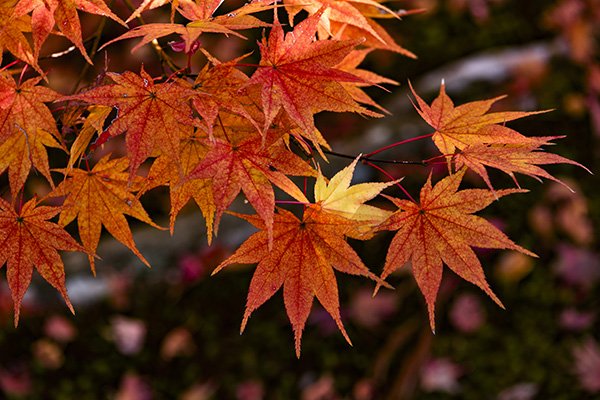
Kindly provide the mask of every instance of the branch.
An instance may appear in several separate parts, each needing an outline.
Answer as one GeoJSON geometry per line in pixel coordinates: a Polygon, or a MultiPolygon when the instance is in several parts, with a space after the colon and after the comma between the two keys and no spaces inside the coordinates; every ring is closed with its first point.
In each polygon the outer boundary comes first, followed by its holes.
{"type": "MultiPolygon", "coordinates": [[[[96,55],[98,48],[107,19],[106,17],[103,17],[100,22],[93,36],[94,40],[89,55],[90,60],[96,55]]],[[[85,64],[78,77],[75,83],[73,88],[72,93],[76,93],[77,89],[84,78],[90,67],[90,63],[85,63],[85,64]]],[[[60,53],[59,57],[64,54],[71,51],[76,46],[72,46],[64,52],[60,53]]],[[[109,2],[109,7],[112,7],[113,1],[109,2]]]]}
{"type": "Polygon", "coordinates": [[[368,155],[360,156],[361,157],[336,152],[324,149],[322,149],[323,153],[331,155],[338,157],[350,159],[354,160],[358,157],[360,161],[374,163],[392,164],[403,165],[415,165],[426,166],[429,164],[429,160],[414,161],[406,160],[395,160],[379,159],[368,157],[368,155]]]}
{"type": "Polygon", "coordinates": [[[367,157],[374,155],[389,149],[402,145],[413,142],[419,140],[431,137],[434,135],[432,134],[425,134],[427,135],[423,135],[416,137],[411,138],[390,144],[379,149],[366,154],[367,157]]]}

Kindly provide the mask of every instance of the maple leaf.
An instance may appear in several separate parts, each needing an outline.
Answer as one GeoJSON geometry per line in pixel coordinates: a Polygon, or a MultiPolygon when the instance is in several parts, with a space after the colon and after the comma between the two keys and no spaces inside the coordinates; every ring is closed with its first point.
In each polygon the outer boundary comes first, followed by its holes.
{"type": "Polygon", "coordinates": [[[48,181],[52,185],[46,147],[65,148],[58,142],[61,138],[50,110],[44,103],[56,100],[61,95],[48,88],[37,85],[42,78],[34,78],[19,84],[4,71],[0,76],[0,152],[3,156],[0,160],[0,174],[8,168],[11,191],[13,195],[20,191],[24,184],[32,166],[36,168],[48,181]]]}
{"type": "MultiPolygon", "coordinates": [[[[65,198],[58,222],[60,226],[65,226],[77,219],[79,234],[83,245],[86,250],[92,271],[95,275],[95,264],[94,257],[99,242],[102,226],[104,226],[112,236],[127,247],[145,264],[150,265],[136,247],[128,224],[125,215],[129,215],[156,228],[161,228],[153,223],[140,202],[132,192],[135,187],[128,184],[128,175],[125,171],[129,163],[128,158],[109,159],[110,155],[106,155],[90,170],[75,168],[68,170],[58,170],[65,174],[65,178],[48,197],[54,197],[65,196],[65,198]]],[[[138,177],[134,182],[139,184],[142,178],[138,177]]]]}
{"type": "Polygon", "coordinates": [[[341,83],[345,88],[358,103],[364,104],[376,108],[385,113],[390,114],[387,110],[378,104],[365,93],[361,88],[366,86],[386,84],[398,85],[398,82],[378,75],[370,71],[358,68],[358,65],[362,63],[367,55],[373,50],[371,49],[363,49],[359,50],[354,50],[345,57],[335,68],[348,72],[363,79],[365,82],[369,82],[368,84],[362,83],[341,83]]]}
{"type": "Polygon", "coordinates": [[[399,180],[385,183],[368,182],[350,186],[353,174],[357,163],[360,158],[360,155],[351,164],[340,171],[327,183],[319,168],[314,190],[315,203],[319,204],[324,210],[341,215],[350,220],[360,221],[362,223],[358,227],[359,231],[349,236],[360,236],[359,232],[369,232],[372,226],[380,224],[391,215],[391,212],[372,206],[363,203],[376,197],[384,189],[400,181],[399,180]]]}
{"type": "Polygon", "coordinates": [[[240,59],[235,59],[226,63],[222,63],[206,54],[213,65],[212,67],[208,64],[201,70],[194,82],[193,88],[196,90],[196,95],[192,99],[192,105],[205,122],[209,137],[213,138],[213,127],[217,119],[220,110],[226,110],[230,112],[246,118],[260,131],[260,129],[251,114],[255,104],[248,97],[241,93],[241,88],[248,82],[248,77],[242,72],[234,67],[240,59]]]}
{"type": "Polygon", "coordinates": [[[252,14],[268,10],[275,8],[273,0],[256,0],[250,1],[239,8],[229,12],[224,15],[213,16],[214,12],[223,2],[223,0],[179,0],[178,5],[178,11],[186,18],[192,21],[187,25],[191,27],[202,27],[208,22],[213,22],[233,30],[241,30],[258,27],[264,27],[271,26],[271,24],[266,23],[251,15],[252,14]]]}
{"type": "Polygon", "coordinates": [[[51,133],[58,138],[60,137],[53,117],[49,109],[44,103],[51,102],[59,98],[61,96],[54,91],[46,87],[36,85],[41,81],[41,77],[30,79],[22,83],[18,83],[5,71],[0,71],[0,141],[4,141],[14,133],[22,129],[32,135],[37,129],[41,129],[51,133]]]}
{"type": "Polygon", "coordinates": [[[381,116],[360,106],[352,97],[340,82],[348,82],[367,83],[361,78],[335,68],[362,40],[341,41],[335,40],[314,41],[315,32],[321,13],[317,13],[298,24],[293,31],[285,35],[282,27],[277,20],[270,33],[268,41],[264,37],[260,44],[261,60],[258,68],[251,77],[247,85],[260,85],[263,112],[265,116],[264,131],[268,128],[282,107],[287,114],[301,129],[303,135],[315,143],[320,141],[315,135],[313,114],[326,110],[338,112],[350,111],[372,116],[381,116]]]}
{"type": "Polygon", "coordinates": [[[39,130],[30,137],[24,133],[15,133],[0,146],[0,152],[3,156],[0,160],[0,175],[8,169],[9,182],[12,194],[14,195],[22,189],[28,176],[32,166],[42,173],[43,176],[54,186],[51,178],[46,147],[62,148],[53,136],[43,130],[39,130]]]}
{"type": "Polygon", "coordinates": [[[189,20],[202,20],[210,18],[222,4],[224,0],[179,0],[177,5],[181,14],[189,20]]]}
{"type": "Polygon", "coordinates": [[[184,52],[189,53],[194,43],[202,33],[207,32],[216,33],[231,34],[243,38],[243,36],[219,24],[207,21],[204,25],[195,27],[172,23],[150,23],[138,26],[130,30],[118,37],[104,44],[100,49],[101,50],[115,42],[122,40],[141,37],[141,39],[131,50],[132,53],[136,51],[141,47],[157,39],[174,34],[180,35],[185,44],[184,52]]]}
{"type": "Polygon", "coordinates": [[[338,39],[354,39],[363,38],[365,47],[384,49],[396,52],[412,58],[416,58],[414,54],[397,44],[381,25],[374,21],[374,18],[393,18],[400,19],[400,15],[405,16],[421,10],[397,12],[393,11],[376,0],[317,0],[309,2],[298,0],[284,0],[288,14],[291,22],[300,10],[306,10],[310,16],[323,9],[320,19],[318,27],[319,38],[323,40],[333,36],[338,39]]]}
{"type": "Polygon", "coordinates": [[[398,44],[387,32],[382,26],[372,19],[368,19],[367,21],[372,30],[376,32],[378,36],[374,36],[367,31],[358,27],[335,21],[331,21],[330,32],[320,32],[319,37],[326,37],[330,35],[333,37],[346,40],[350,40],[363,39],[362,46],[373,49],[377,49],[391,51],[413,59],[417,58],[415,54],[398,44]]]}
{"type": "Polygon", "coordinates": [[[241,327],[243,331],[251,314],[282,287],[286,311],[294,330],[296,354],[299,358],[302,333],[315,296],[332,317],[347,341],[351,343],[341,320],[339,308],[338,290],[334,270],[349,274],[366,276],[374,280],[378,280],[361,261],[359,257],[345,240],[345,235],[354,229],[356,222],[335,214],[327,212],[317,205],[310,205],[305,210],[301,220],[288,211],[279,209],[279,213],[274,215],[272,250],[269,245],[270,240],[267,228],[262,218],[252,215],[233,214],[253,224],[261,230],[251,236],[226,260],[215,269],[213,275],[232,263],[250,264],[258,263],[250,284],[246,307],[241,327]]]}
{"type": "Polygon", "coordinates": [[[7,279],[14,304],[14,322],[17,327],[21,302],[31,281],[34,267],[44,279],[60,292],[70,310],[74,312],[66,291],[64,265],[57,250],[78,251],[86,252],[64,229],[49,220],[57,215],[61,211],[60,207],[37,206],[37,202],[35,198],[28,201],[19,209],[15,210],[10,204],[0,198],[0,263],[0,268],[6,264],[7,268],[7,279]]]}
{"type": "MultiPolygon", "coordinates": [[[[134,19],[140,17],[142,12],[154,9],[162,6],[172,1],[170,0],[143,0],[137,9],[135,9],[131,15],[127,18],[125,22],[128,23],[134,19]]],[[[224,0],[218,0],[222,2],[224,0]]]]}
{"type": "MultiPolygon", "coordinates": [[[[272,228],[275,203],[275,198],[272,184],[274,184],[298,201],[308,203],[306,197],[286,175],[307,176],[314,176],[315,172],[305,161],[287,149],[281,139],[276,139],[268,132],[267,142],[250,126],[250,130],[243,131],[233,130],[234,137],[227,135],[227,129],[220,134],[230,139],[215,138],[213,142],[206,137],[205,144],[209,149],[205,156],[189,175],[187,179],[208,178],[212,179],[213,198],[216,206],[215,229],[216,234],[222,214],[242,190],[250,203],[265,222],[269,233],[272,228]]],[[[240,129],[234,126],[228,129],[240,129]]]]}
{"type": "Polygon", "coordinates": [[[173,23],[151,23],[142,25],[132,29],[120,36],[104,44],[101,49],[117,41],[132,38],[143,37],[131,50],[133,52],[156,39],[173,34],[179,34],[185,45],[184,52],[189,53],[192,47],[202,33],[218,33],[246,38],[235,31],[259,27],[265,27],[270,25],[249,14],[266,10],[274,7],[257,2],[250,3],[224,16],[211,16],[222,1],[201,2],[197,3],[190,1],[179,1],[177,5],[183,7],[178,9],[183,16],[193,21],[185,25],[173,23]],[[215,8],[211,10],[213,4],[215,8]]]}
{"type": "Polygon", "coordinates": [[[30,45],[26,37],[23,33],[31,31],[31,20],[29,16],[17,17],[13,15],[16,0],[0,0],[0,66],[2,62],[2,54],[6,49],[15,57],[31,65],[37,71],[41,73],[41,69],[38,65],[30,45]]]}
{"type": "Polygon", "coordinates": [[[491,106],[503,96],[487,100],[471,102],[455,107],[452,101],[445,92],[445,86],[442,81],[439,94],[430,107],[411,89],[418,103],[417,110],[426,122],[436,130],[432,137],[435,144],[446,157],[449,164],[454,159],[456,171],[465,165],[480,175],[489,187],[493,189],[485,167],[488,166],[499,169],[511,176],[519,187],[513,172],[522,173],[536,178],[541,177],[561,182],[537,165],[564,163],[577,165],[589,171],[580,164],[560,156],[541,151],[541,146],[551,144],[551,141],[562,137],[527,137],[503,125],[505,122],[536,114],[544,113],[548,111],[524,112],[504,112],[488,113],[491,106]]]}
{"type": "Polygon", "coordinates": [[[101,145],[110,137],[119,135],[126,132],[127,153],[130,160],[130,181],[134,177],[140,165],[157,149],[169,157],[178,165],[179,145],[181,132],[187,126],[193,126],[192,113],[188,100],[194,93],[191,89],[177,80],[155,84],[153,80],[142,68],[140,75],[127,71],[122,74],[112,73],[106,74],[116,83],[94,88],[83,93],[63,98],[63,100],[81,100],[93,105],[101,105],[115,107],[118,111],[118,115],[107,129],[97,140],[94,147],[101,145]]]}
{"type": "MultiPolygon", "coordinates": [[[[309,15],[313,15],[323,8],[318,27],[319,38],[323,40],[332,36],[338,39],[356,39],[363,38],[366,47],[384,49],[396,52],[412,58],[416,58],[414,54],[398,45],[380,25],[375,22],[373,18],[393,18],[400,19],[399,13],[392,10],[375,0],[320,0],[308,2],[300,0],[284,0],[288,14],[291,22],[297,13],[303,9],[307,11],[309,15]]],[[[402,15],[407,15],[417,11],[409,12],[405,11],[402,15]]]]}
{"type": "MultiPolygon", "coordinates": [[[[369,25],[366,17],[355,7],[353,3],[359,3],[359,1],[340,1],[322,0],[312,1],[308,3],[301,0],[286,0],[285,3],[288,13],[290,21],[293,21],[295,16],[300,10],[304,9],[311,15],[318,13],[323,7],[324,11],[321,13],[319,24],[327,32],[331,32],[331,21],[336,21],[355,26],[370,33],[374,36],[378,37],[377,33],[369,25]]],[[[360,0],[363,2],[379,7],[382,12],[393,14],[393,12],[386,7],[372,0],[360,0]]]]}
{"type": "Polygon", "coordinates": [[[96,134],[100,135],[102,133],[104,124],[106,119],[110,114],[113,108],[106,106],[88,106],[89,113],[85,119],[79,133],[72,144],[70,150],[70,155],[67,169],[68,168],[72,168],[76,161],[80,159],[84,154],[91,140],[96,134]]]}
{"type": "Polygon", "coordinates": [[[526,145],[538,143],[536,138],[529,138],[503,125],[506,122],[533,115],[547,112],[549,110],[529,112],[503,112],[487,113],[493,104],[506,96],[501,96],[487,100],[471,102],[455,107],[450,97],[446,94],[444,81],[442,82],[438,96],[429,107],[416,93],[410,84],[411,90],[417,101],[417,110],[421,116],[429,125],[435,129],[432,139],[441,153],[449,157],[457,150],[463,150],[466,146],[476,144],[517,144],[526,145]]]}
{"type": "Polygon", "coordinates": [[[20,17],[32,13],[31,24],[31,29],[33,34],[34,50],[35,58],[37,59],[41,47],[55,26],[57,26],[60,32],[77,47],[86,60],[91,64],[93,64],[86,51],[83,43],[80,20],[76,10],[79,10],[109,18],[125,26],[127,25],[110,10],[103,0],[19,0],[15,7],[14,12],[15,17],[20,17]]]}
{"type": "MultiPolygon", "coordinates": [[[[161,155],[153,163],[143,186],[138,193],[138,197],[152,188],[168,184],[170,193],[170,231],[173,235],[176,218],[183,207],[184,207],[192,197],[201,210],[206,222],[208,244],[211,244],[216,208],[213,196],[213,179],[182,179],[177,169],[168,156],[161,155]]],[[[179,159],[181,168],[184,176],[188,176],[205,156],[210,146],[210,142],[207,144],[205,135],[200,135],[190,128],[181,138],[179,159]]]]}
{"type": "Polygon", "coordinates": [[[460,277],[478,286],[499,305],[504,307],[490,288],[485,278],[481,264],[471,247],[506,249],[516,250],[531,256],[536,255],[515,244],[504,234],[484,219],[472,214],[486,207],[496,199],[509,194],[526,192],[525,190],[515,189],[492,191],[484,189],[470,189],[457,191],[465,171],[464,167],[458,172],[443,179],[432,187],[430,175],[421,191],[419,204],[406,200],[392,199],[398,210],[385,222],[379,228],[383,230],[397,230],[389,248],[381,278],[384,279],[397,269],[411,260],[413,274],[427,303],[431,328],[435,331],[434,311],[436,298],[442,276],[443,263],[460,277]]]}
{"type": "Polygon", "coordinates": [[[516,185],[520,187],[514,174],[515,172],[527,175],[537,179],[544,178],[563,184],[562,182],[537,165],[542,165],[563,163],[576,165],[591,173],[589,169],[578,163],[556,154],[548,153],[542,150],[539,146],[551,144],[551,140],[562,137],[540,137],[538,144],[493,144],[489,145],[481,144],[470,145],[454,155],[455,168],[459,169],[465,166],[477,173],[492,190],[493,188],[485,167],[487,166],[501,170],[510,176],[516,185]]]}

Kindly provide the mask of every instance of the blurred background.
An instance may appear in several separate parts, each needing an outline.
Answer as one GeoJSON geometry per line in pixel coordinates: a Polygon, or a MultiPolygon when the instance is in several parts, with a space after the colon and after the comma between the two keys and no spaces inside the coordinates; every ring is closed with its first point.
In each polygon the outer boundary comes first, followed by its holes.
{"type": "MultiPolygon", "coordinates": [[[[532,193],[505,198],[484,211],[512,240],[540,255],[537,260],[512,252],[478,251],[488,279],[508,310],[501,310],[477,288],[461,280],[446,269],[437,305],[437,335],[430,333],[424,301],[407,268],[389,278],[396,289],[370,297],[374,286],[367,280],[338,275],[343,319],[355,347],[348,346],[327,313],[315,303],[304,334],[301,359],[295,359],[292,334],[280,293],[255,312],[243,336],[238,333],[253,267],[233,267],[211,278],[210,273],[251,231],[243,222],[227,216],[213,245],[207,248],[200,213],[191,205],[177,222],[174,236],[141,227],[135,231],[135,242],[154,267],[147,270],[127,249],[106,236],[97,252],[103,257],[94,280],[84,258],[65,254],[68,290],[78,315],[72,316],[47,284],[35,279],[24,302],[19,329],[12,328],[12,304],[4,277],[0,282],[0,397],[10,399],[108,399],[131,400],[162,399],[302,399],[306,400],[371,399],[490,399],[507,400],[600,398],[600,261],[597,231],[600,218],[600,199],[597,178],[574,166],[548,166],[548,170],[571,187],[519,177],[520,183],[532,193]]],[[[510,124],[525,135],[567,135],[550,150],[577,161],[597,172],[600,158],[600,0],[413,0],[389,3],[392,9],[425,9],[419,14],[382,22],[399,42],[419,56],[417,61],[386,52],[373,52],[366,61],[369,68],[401,83],[387,92],[377,88],[368,92],[394,115],[380,120],[368,120],[352,115],[319,115],[317,122],[335,150],[353,155],[368,152],[389,143],[430,132],[411,106],[407,93],[408,79],[428,102],[436,95],[442,77],[455,104],[507,94],[495,110],[556,110],[510,124]]],[[[138,70],[141,61],[152,73],[161,74],[150,46],[130,55],[131,41],[124,41],[95,56],[98,68],[86,70],[82,85],[96,76],[106,64],[111,71],[138,70]]],[[[56,90],[68,94],[84,67],[79,57],[66,55],[60,63],[54,62],[48,78],[56,90]]],[[[366,264],[379,274],[391,236],[382,234],[370,241],[353,243],[366,264]]],[[[255,42],[207,36],[202,43],[224,61],[253,48],[255,42]]],[[[420,160],[437,154],[430,144],[418,142],[383,154],[386,158],[420,160]]],[[[421,167],[387,168],[390,175],[406,177],[403,183],[415,195],[429,172],[421,167]]],[[[159,190],[145,200],[145,205],[161,225],[168,221],[168,196],[159,190]]],[[[388,179],[363,166],[357,173],[358,180],[388,179]]],[[[168,9],[143,14],[147,21],[166,21],[168,9]]],[[[110,21],[101,44],[124,32],[110,21]]],[[[89,35],[95,31],[99,19],[88,15],[83,25],[89,35]]],[[[46,48],[49,53],[69,47],[59,37],[46,48]]],[[[494,173],[496,187],[511,187],[509,178],[494,173]]],[[[348,162],[332,158],[328,176],[348,162]]],[[[130,12],[117,0],[114,5],[122,17],[130,12]]],[[[482,183],[475,177],[467,177],[475,186],[482,183]]]]}

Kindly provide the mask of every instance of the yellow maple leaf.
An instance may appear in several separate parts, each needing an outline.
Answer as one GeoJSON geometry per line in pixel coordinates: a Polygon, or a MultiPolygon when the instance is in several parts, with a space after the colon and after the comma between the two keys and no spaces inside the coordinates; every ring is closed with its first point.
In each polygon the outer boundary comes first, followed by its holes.
{"type": "Polygon", "coordinates": [[[363,183],[351,186],[351,182],[356,165],[361,156],[358,156],[351,164],[340,171],[328,183],[319,168],[317,179],[314,190],[315,202],[326,210],[356,221],[370,222],[372,224],[378,224],[382,222],[390,216],[391,212],[364,203],[376,197],[384,189],[400,181],[398,180],[384,183],[382,182],[373,182],[363,183]]]}

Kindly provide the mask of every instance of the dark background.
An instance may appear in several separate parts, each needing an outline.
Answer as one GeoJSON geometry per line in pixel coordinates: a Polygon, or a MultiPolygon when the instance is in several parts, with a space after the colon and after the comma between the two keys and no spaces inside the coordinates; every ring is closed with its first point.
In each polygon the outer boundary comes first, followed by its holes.
{"type": "MultiPolygon", "coordinates": [[[[12,304],[4,279],[0,285],[0,391],[5,398],[108,399],[350,399],[583,399],[600,397],[600,348],[597,342],[600,264],[597,231],[600,211],[597,179],[576,166],[548,166],[548,170],[575,190],[574,194],[555,182],[540,183],[523,176],[518,181],[532,193],[505,198],[484,212],[515,241],[539,255],[539,259],[495,251],[478,252],[492,287],[508,309],[502,311],[479,290],[446,271],[437,304],[437,333],[434,338],[428,326],[425,304],[409,272],[395,274],[389,280],[396,288],[371,299],[372,284],[364,280],[338,275],[343,318],[354,347],[348,346],[325,311],[315,304],[305,331],[301,359],[295,359],[292,334],[279,293],[254,313],[243,336],[238,334],[252,267],[232,268],[210,278],[210,271],[250,232],[238,221],[228,216],[213,247],[206,247],[201,218],[191,206],[178,223],[174,239],[164,233],[136,231],[136,242],[155,268],[147,270],[120,245],[107,238],[98,251],[104,257],[95,280],[78,257],[66,257],[68,288],[78,314],[72,317],[45,283],[36,280],[26,300],[18,329],[12,328],[12,304]]],[[[426,9],[424,13],[384,23],[401,44],[419,56],[417,61],[386,52],[374,52],[367,60],[367,67],[402,84],[388,93],[377,88],[368,92],[395,115],[379,121],[349,115],[320,115],[316,121],[336,149],[351,154],[365,153],[390,142],[429,132],[407,100],[408,79],[428,102],[433,98],[443,77],[456,104],[507,94],[496,110],[557,109],[550,113],[519,120],[509,125],[527,135],[568,135],[549,150],[575,160],[598,172],[600,125],[600,71],[598,43],[599,1],[424,0],[391,3],[391,8],[426,9]]],[[[138,69],[141,61],[153,73],[161,72],[149,47],[129,55],[130,40],[109,48],[109,70],[138,69]]],[[[67,93],[84,66],[76,56],[54,65],[48,79],[59,92],[67,93]]],[[[367,265],[379,274],[390,236],[380,235],[374,241],[353,243],[367,265]]],[[[214,36],[202,40],[220,59],[229,59],[253,47],[251,43],[214,36]]],[[[407,176],[404,183],[415,195],[429,171],[415,167],[388,169],[395,176],[407,176]]],[[[436,154],[429,144],[416,144],[384,154],[389,158],[422,159],[436,154]]],[[[158,193],[144,204],[163,225],[168,215],[168,199],[158,193]]],[[[510,187],[511,181],[500,174],[491,174],[498,187],[510,187]]],[[[160,10],[143,15],[149,21],[164,19],[168,11],[160,10]]],[[[101,44],[123,32],[111,24],[101,44]]],[[[364,167],[357,172],[359,179],[375,179],[374,172],[364,167]]],[[[49,44],[48,53],[65,47],[60,38],[49,44]]],[[[93,33],[98,20],[89,16],[86,29],[93,33]]],[[[333,160],[329,176],[347,160],[333,160]]],[[[96,56],[97,65],[103,65],[104,52],[96,56]]],[[[91,79],[99,71],[89,70],[84,76],[91,79]]],[[[475,177],[468,177],[475,186],[482,183],[475,177]]]]}

